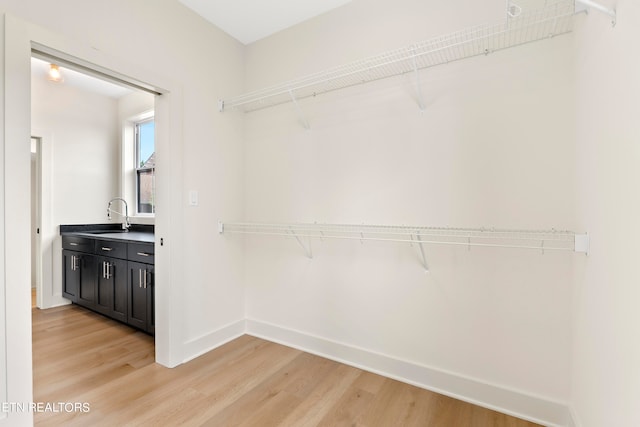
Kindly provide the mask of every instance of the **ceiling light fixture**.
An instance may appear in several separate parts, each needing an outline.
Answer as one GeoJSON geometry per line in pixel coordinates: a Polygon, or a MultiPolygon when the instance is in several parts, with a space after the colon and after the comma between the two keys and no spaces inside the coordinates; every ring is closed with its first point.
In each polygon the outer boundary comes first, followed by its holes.
{"type": "Polygon", "coordinates": [[[48,75],[48,80],[58,83],[63,81],[62,75],[60,71],[59,66],[55,64],[50,64],[50,67],[48,75]]]}

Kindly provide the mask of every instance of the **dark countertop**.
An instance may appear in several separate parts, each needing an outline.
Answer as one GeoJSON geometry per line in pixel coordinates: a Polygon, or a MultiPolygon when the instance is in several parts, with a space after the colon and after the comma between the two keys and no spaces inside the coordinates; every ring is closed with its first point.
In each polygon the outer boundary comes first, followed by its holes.
{"type": "Polygon", "coordinates": [[[60,225],[60,235],[71,235],[83,237],[88,237],[103,240],[127,242],[142,243],[155,243],[154,229],[154,225],[141,225],[133,224],[128,232],[123,231],[120,224],[80,224],[78,225],[60,225]]]}

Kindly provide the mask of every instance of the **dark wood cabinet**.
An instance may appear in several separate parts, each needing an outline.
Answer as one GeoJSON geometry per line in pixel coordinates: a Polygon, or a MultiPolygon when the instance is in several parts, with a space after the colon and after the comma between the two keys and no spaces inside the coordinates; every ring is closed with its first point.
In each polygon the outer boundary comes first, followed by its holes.
{"type": "Polygon", "coordinates": [[[128,264],[128,323],[133,326],[147,331],[152,333],[154,322],[153,302],[154,294],[154,288],[153,284],[154,280],[153,265],[129,261],[128,264]]]}
{"type": "Polygon", "coordinates": [[[77,256],[76,267],[77,271],[79,271],[79,278],[77,298],[77,303],[91,309],[95,308],[96,292],[96,282],[95,278],[96,274],[96,259],[94,255],[82,253],[77,256]]]}
{"type": "Polygon", "coordinates": [[[67,250],[63,250],[62,254],[63,262],[63,278],[62,282],[63,286],[62,292],[63,296],[73,302],[77,302],[78,298],[78,293],[80,278],[80,272],[77,265],[80,253],[67,250]]]}
{"type": "Polygon", "coordinates": [[[147,313],[148,317],[147,322],[147,331],[151,334],[155,335],[155,280],[154,265],[148,265],[149,272],[148,270],[149,277],[147,303],[147,313]]]}
{"type": "Polygon", "coordinates": [[[98,255],[96,259],[96,293],[95,297],[96,311],[122,322],[127,323],[127,244],[123,242],[116,242],[98,239],[95,241],[95,248],[94,252],[98,255]]]}
{"type": "Polygon", "coordinates": [[[74,302],[93,308],[95,300],[95,258],[93,254],[94,242],[90,239],[79,237],[71,237],[63,239],[63,296],[74,302]]]}
{"type": "Polygon", "coordinates": [[[97,258],[96,304],[96,311],[113,318],[122,322],[127,322],[127,260],[101,256],[97,258]]]}
{"type": "Polygon", "coordinates": [[[154,300],[155,296],[154,275],[154,246],[150,244],[134,243],[129,243],[128,246],[128,310],[128,320],[129,324],[153,334],[155,331],[155,304],[154,300]]]}
{"type": "Polygon", "coordinates": [[[72,236],[63,236],[63,296],[79,305],[152,334],[155,332],[154,281],[154,245],[150,243],[127,243],[94,238],[72,236]]]}

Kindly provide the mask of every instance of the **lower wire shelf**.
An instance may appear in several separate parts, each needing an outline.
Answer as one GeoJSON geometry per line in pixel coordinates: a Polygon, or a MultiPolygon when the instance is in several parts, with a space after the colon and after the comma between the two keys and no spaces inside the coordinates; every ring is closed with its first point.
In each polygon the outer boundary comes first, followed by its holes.
{"type": "Polygon", "coordinates": [[[557,251],[570,251],[588,254],[589,248],[589,234],[563,230],[516,230],[489,228],[460,228],[390,225],[293,223],[223,222],[218,221],[218,230],[220,234],[244,234],[287,237],[294,238],[303,249],[307,257],[312,258],[311,239],[342,239],[349,240],[397,242],[415,244],[419,247],[424,267],[428,270],[423,244],[451,245],[473,247],[517,248],[538,250],[543,253],[548,250],[557,251]]]}

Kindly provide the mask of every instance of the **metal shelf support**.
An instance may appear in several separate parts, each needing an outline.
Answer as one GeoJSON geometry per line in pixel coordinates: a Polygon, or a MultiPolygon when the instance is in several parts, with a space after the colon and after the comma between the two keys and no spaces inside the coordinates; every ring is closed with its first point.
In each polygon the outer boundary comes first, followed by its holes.
{"type": "Polygon", "coordinates": [[[574,241],[574,251],[578,253],[583,253],[586,255],[588,255],[590,248],[590,236],[586,233],[581,234],[576,234],[574,241]]]}
{"type": "Polygon", "coordinates": [[[308,240],[308,245],[305,246],[305,245],[301,239],[291,227],[290,226],[289,232],[290,230],[291,235],[295,237],[296,240],[305,253],[306,257],[310,259],[314,258],[313,257],[311,247],[311,241],[309,237],[308,240]]]}
{"type": "Polygon", "coordinates": [[[418,104],[421,111],[425,111],[425,105],[421,89],[419,71],[415,54],[415,49],[413,49],[414,53],[413,61],[413,66],[415,78],[415,82],[418,104]]]}
{"type": "Polygon", "coordinates": [[[580,4],[588,8],[594,9],[609,16],[612,20],[612,26],[616,27],[615,26],[617,21],[617,14],[615,9],[610,9],[595,1],[591,0],[576,0],[576,3],[580,4]]]}
{"type": "Polygon", "coordinates": [[[309,130],[310,126],[308,121],[305,116],[302,109],[299,104],[292,90],[289,90],[289,94],[293,103],[295,106],[299,116],[299,118],[301,122],[305,129],[309,130]]]}
{"type": "Polygon", "coordinates": [[[419,248],[422,260],[422,263],[426,272],[430,271],[429,270],[426,258],[422,241],[419,232],[416,232],[415,236],[418,243],[419,248]]]}

